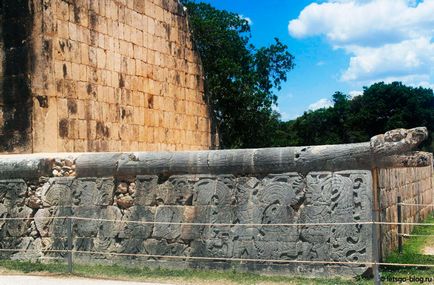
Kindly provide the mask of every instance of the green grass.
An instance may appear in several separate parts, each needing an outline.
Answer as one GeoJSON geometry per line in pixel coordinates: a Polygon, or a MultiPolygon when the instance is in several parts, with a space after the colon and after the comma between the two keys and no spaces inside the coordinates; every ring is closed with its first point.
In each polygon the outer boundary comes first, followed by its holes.
{"type": "MultiPolygon", "coordinates": [[[[73,276],[83,277],[100,278],[141,281],[148,281],[187,282],[190,284],[201,284],[205,283],[212,284],[310,284],[315,285],[319,284],[332,285],[336,284],[349,285],[359,285],[372,284],[371,281],[362,279],[358,280],[354,279],[330,278],[309,278],[285,276],[270,276],[257,274],[232,271],[199,270],[191,269],[180,270],[166,269],[133,268],[116,265],[81,265],[75,264],[73,276]]],[[[7,272],[9,271],[17,273],[39,273],[53,275],[66,275],[66,264],[60,263],[47,263],[5,260],[0,260],[0,268],[7,272]]]]}
{"type": "MultiPolygon", "coordinates": [[[[422,237],[418,236],[414,237],[404,238],[403,249],[401,255],[397,250],[390,255],[385,261],[391,263],[414,264],[427,264],[434,265],[434,256],[422,254],[425,246],[434,246],[434,226],[416,226],[412,233],[416,235],[433,235],[433,237],[422,237]]],[[[388,266],[384,266],[381,268],[382,276],[388,277],[387,276],[403,277],[407,276],[430,277],[434,277],[434,267],[410,267],[388,266]]],[[[434,216],[430,215],[423,223],[434,223],[434,216]]]]}

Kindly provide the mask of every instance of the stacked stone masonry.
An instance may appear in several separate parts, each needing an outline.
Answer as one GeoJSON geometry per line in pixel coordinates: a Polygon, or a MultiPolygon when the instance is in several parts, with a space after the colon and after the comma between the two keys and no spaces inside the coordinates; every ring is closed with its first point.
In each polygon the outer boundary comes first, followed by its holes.
{"type": "Polygon", "coordinates": [[[184,8],[175,0],[43,0],[2,0],[0,20],[2,24],[0,45],[2,64],[0,71],[1,90],[0,97],[0,152],[57,152],[173,150],[210,149],[210,124],[206,102],[204,98],[202,70],[199,57],[193,45],[184,8]],[[21,53],[12,52],[14,45],[20,45],[21,53]],[[23,37],[25,45],[13,38],[9,33],[18,38],[23,37]],[[14,61],[20,59],[21,67],[14,68],[14,61]],[[24,33],[17,33],[12,30],[21,27],[24,33]]]}
{"type": "MultiPolygon", "coordinates": [[[[432,204],[432,155],[425,153],[407,153],[427,137],[426,128],[416,128],[409,130],[398,129],[372,138],[370,142],[357,144],[257,149],[178,152],[96,153],[43,154],[0,156],[0,257],[14,259],[63,260],[67,244],[67,217],[72,217],[73,261],[88,263],[123,263],[129,265],[185,268],[192,267],[299,273],[313,275],[358,275],[368,272],[376,254],[377,242],[387,251],[396,247],[396,227],[379,227],[371,221],[396,222],[396,196],[401,195],[403,202],[432,204]],[[340,266],[329,262],[344,262],[340,266]]],[[[420,222],[433,208],[425,205],[417,212],[414,207],[404,211],[404,222],[420,222]]]]}
{"type": "MultiPolygon", "coordinates": [[[[406,205],[401,205],[402,218],[402,222],[407,223],[415,223],[422,222],[434,210],[434,206],[426,206],[433,203],[433,169],[431,165],[424,167],[390,168],[378,170],[379,183],[380,205],[382,220],[390,222],[398,222],[397,198],[401,196],[401,203],[406,205]]],[[[382,242],[383,256],[387,256],[393,249],[397,248],[398,242],[398,225],[382,225],[382,242]]],[[[410,234],[414,227],[411,225],[402,225],[402,234],[410,234]]]]}

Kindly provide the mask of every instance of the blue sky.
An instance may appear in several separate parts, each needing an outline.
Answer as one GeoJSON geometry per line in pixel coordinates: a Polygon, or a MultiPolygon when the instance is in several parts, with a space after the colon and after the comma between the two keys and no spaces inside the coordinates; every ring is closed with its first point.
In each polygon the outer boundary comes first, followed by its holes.
{"type": "Polygon", "coordinates": [[[281,113],[283,120],[293,119],[308,110],[331,105],[331,95],[338,90],[352,95],[360,94],[364,87],[379,81],[391,82],[396,80],[412,86],[434,87],[434,0],[327,0],[317,1],[293,0],[201,0],[211,4],[215,7],[237,13],[251,21],[252,43],[257,47],[267,45],[273,42],[273,38],[277,37],[288,46],[290,51],[295,57],[296,68],[288,73],[288,79],[277,94],[279,98],[277,110],[281,113]]]}

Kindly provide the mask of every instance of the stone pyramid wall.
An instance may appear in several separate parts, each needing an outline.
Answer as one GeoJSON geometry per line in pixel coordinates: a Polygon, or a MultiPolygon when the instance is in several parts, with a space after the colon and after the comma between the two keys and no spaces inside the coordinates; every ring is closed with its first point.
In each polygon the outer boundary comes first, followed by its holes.
{"type": "Polygon", "coordinates": [[[4,0],[0,7],[0,60],[0,152],[57,152],[177,150],[210,149],[210,125],[207,106],[203,90],[203,78],[199,56],[194,49],[184,8],[175,0],[43,0],[4,0]]]}

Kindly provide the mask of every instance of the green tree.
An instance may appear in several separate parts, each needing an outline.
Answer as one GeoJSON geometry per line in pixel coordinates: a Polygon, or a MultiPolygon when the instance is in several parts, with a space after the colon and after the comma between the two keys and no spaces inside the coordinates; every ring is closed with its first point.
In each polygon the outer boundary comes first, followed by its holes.
{"type": "Polygon", "coordinates": [[[286,73],[294,67],[294,57],[288,52],[287,47],[276,38],[272,45],[258,49],[249,43],[250,37],[250,28],[248,22],[237,14],[222,10],[215,9],[211,5],[188,0],[182,2],[187,8],[190,26],[196,47],[200,54],[204,70],[205,82],[205,94],[210,105],[215,129],[219,134],[221,148],[241,148],[270,146],[279,127],[279,114],[273,111],[272,107],[276,102],[277,98],[273,91],[280,89],[281,83],[286,80],[286,73]]]}
{"type": "Polygon", "coordinates": [[[434,147],[431,134],[434,130],[434,97],[432,89],[408,87],[399,82],[387,84],[380,82],[364,88],[363,95],[351,99],[346,95],[337,91],[333,96],[334,106],[314,111],[305,112],[302,116],[292,122],[280,124],[290,126],[287,130],[291,139],[286,141],[279,140],[279,144],[310,145],[336,143],[350,143],[367,141],[373,136],[397,128],[411,128],[419,126],[426,126],[430,132],[429,138],[421,147],[426,150],[433,151],[434,147]]]}
{"type": "Polygon", "coordinates": [[[355,97],[351,102],[350,113],[351,115],[349,123],[350,127],[358,132],[357,135],[366,140],[375,135],[396,128],[410,128],[420,126],[426,126],[430,132],[429,138],[423,145],[424,149],[433,150],[431,133],[434,129],[434,99],[433,90],[420,87],[416,88],[403,85],[401,82],[395,82],[388,84],[381,82],[372,85],[368,88],[364,87],[364,92],[362,96],[355,97]]]}

